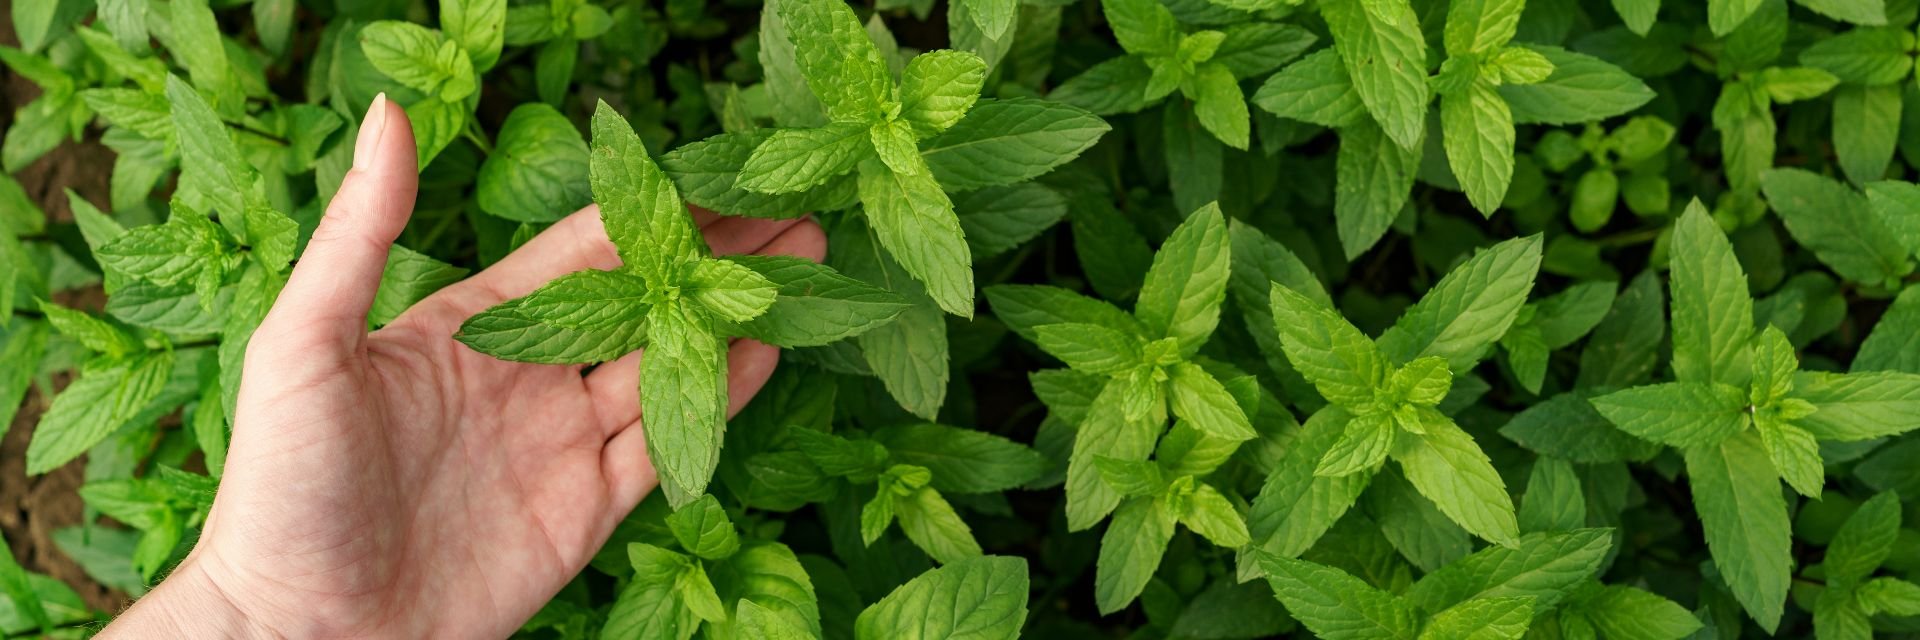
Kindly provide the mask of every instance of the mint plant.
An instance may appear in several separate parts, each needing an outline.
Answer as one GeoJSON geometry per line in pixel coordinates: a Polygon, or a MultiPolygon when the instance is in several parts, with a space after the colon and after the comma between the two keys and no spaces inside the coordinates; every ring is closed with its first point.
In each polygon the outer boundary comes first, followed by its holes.
{"type": "Polygon", "coordinates": [[[498,304],[464,322],[456,338],[478,351],[512,361],[562,364],[602,362],[646,346],[641,367],[642,420],[648,425],[648,449],[670,503],[679,508],[702,495],[717,465],[727,404],[725,338],[738,334],[789,347],[822,344],[853,335],[902,311],[906,302],[804,260],[776,257],[711,258],[674,186],[651,159],[626,121],[602,102],[594,117],[591,179],[603,222],[624,263],[620,270],[575,272],[524,296],[498,304]]]}
{"type": "Polygon", "coordinates": [[[1677,221],[1671,248],[1673,363],[1675,381],[1626,389],[1591,399],[1597,410],[1624,433],[1682,450],[1694,498],[1717,565],[1738,601],[1760,626],[1773,630],[1779,624],[1792,575],[1791,534],[1787,511],[1775,481],[1783,480],[1800,495],[1821,496],[1826,481],[1820,441],[1852,442],[1912,431],[1920,414],[1920,376],[1902,372],[1822,373],[1801,371],[1795,347],[1777,327],[1754,328],[1753,302],[1745,291],[1744,274],[1729,243],[1696,200],[1677,221]]]}

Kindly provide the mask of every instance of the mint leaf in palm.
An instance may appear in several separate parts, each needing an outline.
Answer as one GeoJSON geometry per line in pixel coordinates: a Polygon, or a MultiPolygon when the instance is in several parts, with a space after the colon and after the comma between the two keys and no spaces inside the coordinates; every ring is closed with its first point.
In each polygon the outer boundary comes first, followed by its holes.
{"type": "Polygon", "coordinates": [[[711,256],[676,191],[624,119],[602,102],[595,113],[589,175],[605,228],[624,264],[616,270],[579,272],[557,279],[528,295],[496,305],[466,321],[456,338],[484,353],[509,360],[549,363],[588,363],[605,361],[644,346],[639,389],[650,457],[661,473],[662,487],[676,507],[702,496],[718,462],[727,405],[726,338],[736,336],[764,338],[786,347],[852,336],[892,317],[903,305],[893,295],[855,283],[837,280],[838,292],[817,292],[813,286],[790,287],[789,282],[838,277],[830,268],[799,261],[764,259],[737,262],[711,256]],[[524,338],[529,331],[545,334],[544,339],[493,338],[504,330],[524,338]],[[857,291],[863,302],[844,295],[857,291]]]}

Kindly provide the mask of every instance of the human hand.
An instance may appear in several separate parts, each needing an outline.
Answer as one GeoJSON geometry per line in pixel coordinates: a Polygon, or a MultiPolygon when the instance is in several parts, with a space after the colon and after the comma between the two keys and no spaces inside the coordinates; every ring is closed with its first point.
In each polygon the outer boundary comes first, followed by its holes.
{"type": "MultiPolygon", "coordinates": [[[[638,352],[582,375],[582,367],[512,363],[474,352],[451,337],[466,318],[498,302],[526,294],[557,276],[584,269],[611,269],[620,263],[592,206],[555,224],[499,263],[422,301],[386,327],[368,334],[366,318],[391,245],[410,216],[417,185],[413,134],[402,108],[377,98],[356,141],[354,164],[276,302],[249,345],[225,475],[197,546],[163,583],[107,629],[107,636],[506,637],[581,570],[619,522],[657,484],[640,425],[638,352]]],[[[823,258],[826,238],[813,221],[727,218],[696,210],[693,215],[715,254],[760,253],[823,258]]],[[[727,367],[731,416],[766,382],[778,359],[776,348],[743,338],[732,343],[727,367]]]]}

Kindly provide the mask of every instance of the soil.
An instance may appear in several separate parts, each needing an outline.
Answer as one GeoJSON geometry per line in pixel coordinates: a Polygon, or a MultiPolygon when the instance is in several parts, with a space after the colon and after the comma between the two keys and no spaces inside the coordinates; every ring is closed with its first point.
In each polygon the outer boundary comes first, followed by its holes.
{"type": "MultiPolygon", "coordinates": [[[[49,397],[37,388],[28,393],[18,414],[0,441],[0,527],[16,559],[29,570],[49,575],[70,585],[92,608],[109,613],[120,611],[130,600],[124,593],[96,584],[81,568],[56,548],[51,537],[55,530],[80,523],[84,508],[77,491],[84,479],[84,461],[77,461],[38,477],[28,477],[25,472],[25,454],[33,426],[47,407],[49,397]]],[[[54,222],[72,218],[64,190],[71,189],[103,209],[107,207],[112,152],[98,142],[98,130],[90,130],[84,142],[67,142],[13,176],[54,222]]],[[[40,95],[37,86],[7,69],[0,78],[0,132],[12,125],[14,111],[40,95]]],[[[57,302],[97,310],[105,299],[97,290],[58,295],[57,302]]],[[[18,46],[9,12],[0,12],[0,44],[18,46]]],[[[55,384],[65,385],[67,376],[58,376],[55,384]]],[[[5,366],[31,366],[21,363],[5,363],[5,366]]]]}

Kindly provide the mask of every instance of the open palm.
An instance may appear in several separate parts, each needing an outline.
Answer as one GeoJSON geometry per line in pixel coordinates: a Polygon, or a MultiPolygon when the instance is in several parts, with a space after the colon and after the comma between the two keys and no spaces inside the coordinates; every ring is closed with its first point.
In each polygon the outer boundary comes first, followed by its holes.
{"type": "MultiPolygon", "coordinates": [[[[503,362],[472,351],[451,337],[466,317],[574,270],[612,268],[621,264],[593,206],[562,220],[490,269],[428,297],[378,332],[366,332],[366,317],[391,243],[405,225],[416,191],[414,137],[400,107],[377,99],[356,147],[355,165],[248,351],[227,469],[201,541],[179,572],[193,572],[266,630],[283,636],[422,637],[504,637],[582,569],[620,520],[657,484],[639,427],[638,353],[582,374],[582,367],[503,362]]],[[[714,253],[785,254],[820,259],[825,238],[813,222],[724,218],[696,210],[694,215],[714,253]]],[[[730,411],[737,411],[767,379],[777,361],[777,349],[740,339],[728,354],[730,411]]]]}

